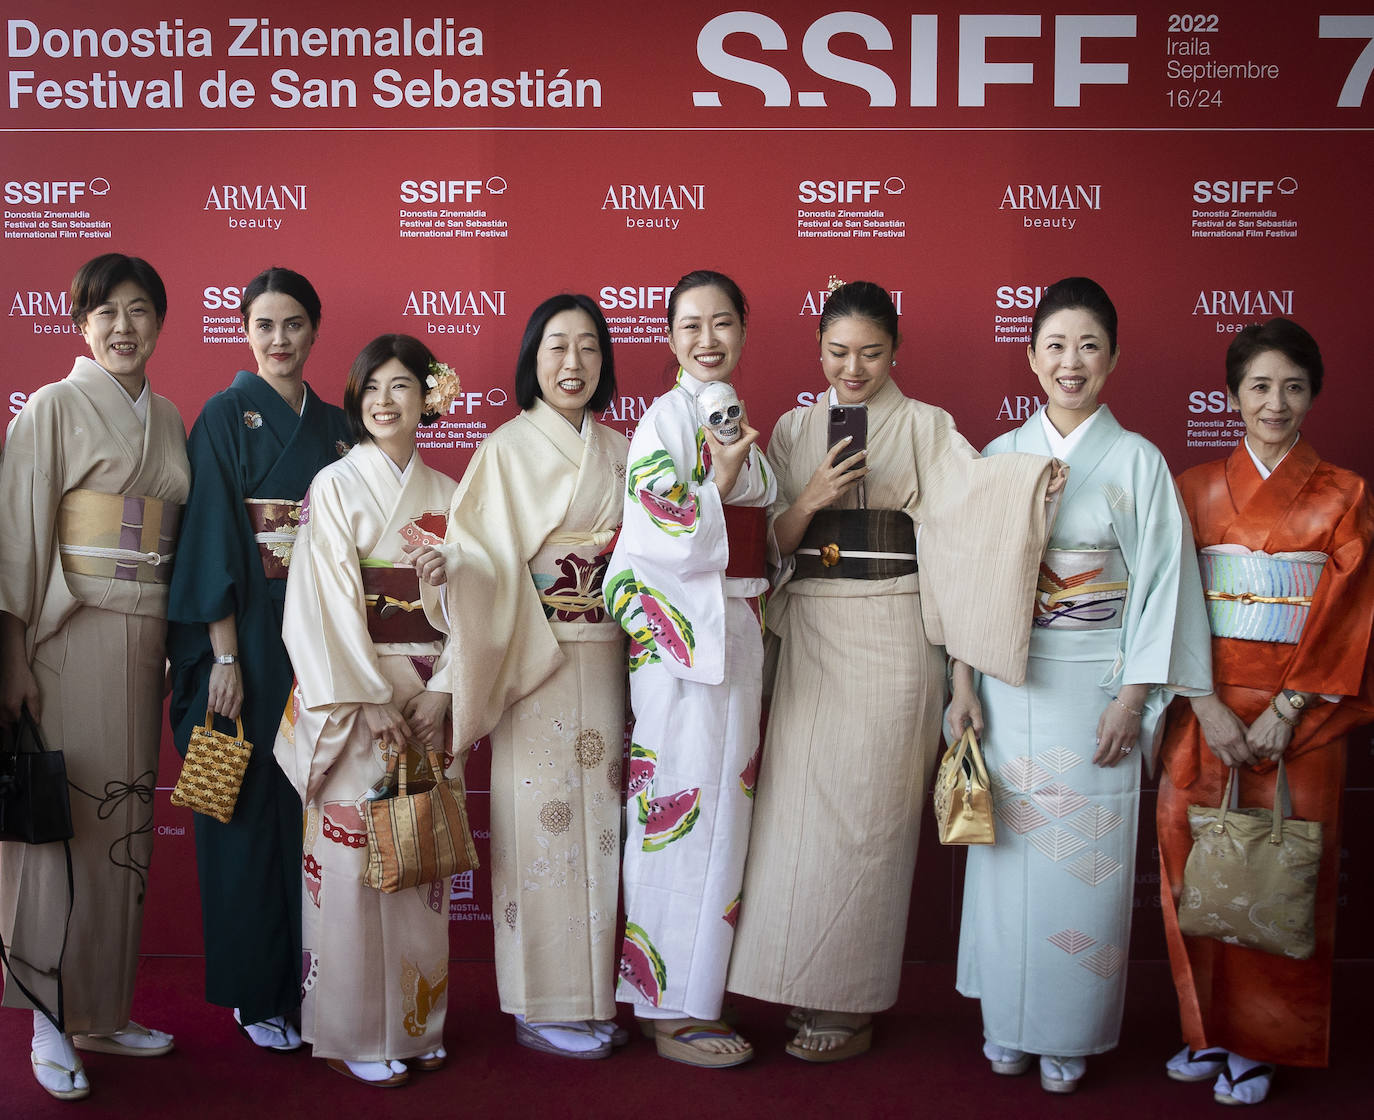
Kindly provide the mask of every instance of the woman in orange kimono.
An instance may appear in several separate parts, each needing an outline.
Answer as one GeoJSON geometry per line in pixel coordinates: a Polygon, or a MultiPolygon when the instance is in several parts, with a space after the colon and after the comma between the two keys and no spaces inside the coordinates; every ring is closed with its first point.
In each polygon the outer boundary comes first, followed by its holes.
{"type": "Polygon", "coordinates": [[[1227,351],[1227,381],[1230,406],[1241,411],[1247,436],[1228,458],[1191,469],[1177,479],[1200,552],[1212,632],[1214,693],[1175,705],[1166,735],[1158,809],[1163,911],[1185,1045],[1166,1067],[1175,1081],[1214,1081],[1214,1098],[1226,1104],[1254,1104],[1266,1098],[1276,1064],[1319,1067],[1327,1065],[1341,802],[1348,733],[1374,717],[1374,683],[1370,655],[1374,607],[1374,506],[1362,477],[1324,461],[1299,431],[1322,385],[1321,352],[1307,330],[1284,318],[1242,330],[1227,351]],[[1189,805],[1219,806],[1232,767],[1243,807],[1271,805],[1279,758],[1284,759],[1295,817],[1323,822],[1323,846],[1315,909],[1316,949],[1310,960],[1295,960],[1180,932],[1176,910],[1191,841],[1187,817],[1189,805]],[[1264,603],[1240,600],[1246,567],[1265,567],[1271,577],[1321,572],[1309,602],[1264,603]]]}

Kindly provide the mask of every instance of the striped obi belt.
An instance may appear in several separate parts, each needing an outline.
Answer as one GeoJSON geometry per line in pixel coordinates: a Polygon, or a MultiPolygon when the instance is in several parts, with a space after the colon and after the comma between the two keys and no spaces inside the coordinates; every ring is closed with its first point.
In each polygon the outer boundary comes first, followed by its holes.
{"type": "Polygon", "coordinates": [[[299,530],[302,502],[283,499],[245,498],[245,505],[266,577],[270,579],[283,579],[287,577],[294,544],[299,530]]]}
{"type": "Polygon", "coordinates": [[[609,546],[615,535],[615,529],[587,533],[555,533],[550,535],[530,562],[530,570],[546,619],[555,622],[604,623],[608,620],[603,594],[603,582],[609,559],[609,546]]]}
{"type": "Polygon", "coordinates": [[[361,562],[361,575],[365,599],[366,619],[369,635],[375,644],[422,644],[443,641],[444,635],[430,624],[421,602],[418,575],[414,568],[397,566],[367,558],[361,562]]]}
{"type": "Polygon", "coordinates": [[[1035,598],[1033,625],[1040,628],[1062,630],[1091,630],[1120,628],[1129,585],[1128,571],[1120,549],[1047,549],[1040,565],[1035,598]]]}
{"type": "Polygon", "coordinates": [[[74,489],[64,494],[57,513],[57,535],[61,565],[65,572],[98,578],[169,584],[183,505],[156,499],[107,493],[86,489],[74,489]]]}
{"type": "Polygon", "coordinates": [[[830,578],[871,580],[895,578],[918,571],[915,530],[911,517],[901,510],[879,509],[827,510],[815,513],[795,554],[795,579],[830,578]]]}
{"type": "Polygon", "coordinates": [[[1277,553],[1217,551],[1208,546],[1199,552],[1199,565],[1213,636],[1247,640],[1297,644],[1301,637],[1327,556],[1320,552],[1277,553]]]}

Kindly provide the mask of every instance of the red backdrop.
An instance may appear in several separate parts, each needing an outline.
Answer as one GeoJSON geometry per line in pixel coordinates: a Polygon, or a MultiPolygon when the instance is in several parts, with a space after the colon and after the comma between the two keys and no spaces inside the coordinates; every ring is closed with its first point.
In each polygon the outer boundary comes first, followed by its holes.
{"type": "MultiPolygon", "coordinates": [[[[767,0],[746,11],[602,1],[462,5],[298,4],[240,17],[173,0],[133,0],[105,10],[68,0],[15,0],[4,17],[6,72],[0,107],[4,193],[0,388],[12,414],[36,386],[65,374],[81,344],[67,314],[66,283],[83,259],[111,249],[147,256],[166,279],[171,304],[151,375],[187,420],[251,358],[238,330],[238,291],[257,270],[280,263],[310,275],[324,299],[324,324],[307,377],[336,401],[352,355],[381,331],[413,332],[459,370],[467,395],[428,437],[427,459],[456,476],[483,435],[510,417],[513,360],[528,310],[556,290],[586,291],[602,304],[615,336],[620,393],[606,420],[627,430],[667,382],[669,354],[659,339],[667,290],[689,268],[719,267],[737,278],[751,299],[749,340],[737,384],[761,428],[821,387],[813,333],[829,276],[876,279],[898,296],[904,331],[896,375],[906,392],[949,408],[976,444],[1021,421],[1038,402],[1023,350],[1038,289],[1068,273],[1099,278],[1120,308],[1122,359],[1105,394],[1120,419],[1156,442],[1177,470],[1225,453],[1240,429],[1221,392],[1226,339],[1247,322],[1285,313],[1309,327],[1323,346],[1330,376],[1306,433],[1329,459],[1374,474],[1374,445],[1364,433],[1374,393],[1363,380],[1368,267],[1374,244],[1367,208],[1374,157],[1374,1],[1328,0],[1317,6],[1225,0],[1195,11],[1129,0],[1086,16],[1045,4],[829,2],[767,0]]],[[[145,950],[199,952],[198,910],[189,815],[169,807],[163,790],[145,950]]],[[[1342,956],[1371,956],[1369,868],[1374,766],[1364,734],[1352,758],[1342,956]]],[[[958,865],[931,843],[920,861],[912,956],[951,956],[958,865]]],[[[481,872],[452,899],[457,956],[490,956],[488,886],[481,872]]],[[[1151,910],[1154,868],[1148,837],[1142,844],[1138,905],[1151,910]]],[[[1137,922],[1137,954],[1160,955],[1156,922],[1137,922]]],[[[474,792],[487,788],[481,749],[468,768],[474,792]]],[[[485,796],[474,794],[474,825],[486,830],[485,796]]],[[[176,771],[167,747],[162,781],[176,771]]]]}

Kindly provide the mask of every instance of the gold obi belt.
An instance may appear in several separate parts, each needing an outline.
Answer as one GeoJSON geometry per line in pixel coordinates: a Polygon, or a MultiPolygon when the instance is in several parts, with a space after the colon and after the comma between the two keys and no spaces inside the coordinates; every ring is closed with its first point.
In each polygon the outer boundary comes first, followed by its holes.
{"type": "Polygon", "coordinates": [[[1035,600],[1033,623],[1036,627],[1060,630],[1091,630],[1120,628],[1129,585],[1128,572],[1120,549],[1090,549],[1072,550],[1048,549],[1040,564],[1035,600]]]}
{"type": "Polygon", "coordinates": [[[607,620],[603,592],[603,582],[609,559],[609,546],[614,536],[613,530],[591,533],[552,534],[530,563],[531,573],[546,619],[559,622],[603,623],[607,620]]]}
{"type": "Polygon", "coordinates": [[[1309,612],[1313,595],[1328,557],[1319,552],[1267,554],[1259,551],[1245,554],[1213,551],[1209,547],[1199,552],[1199,564],[1212,634],[1219,637],[1293,644],[1299,643],[1309,612]]]}
{"type": "Polygon", "coordinates": [[[879,509],[827,510],[814,515],[795,554],[795,579],[834,578],[866,580],[889,579],[917,572],[915,527],[909,515],[899,510],[879,509]]]}
{"type": "Polygon", "coordinates": [[[86,489],[75,489],[65,493],[59,506],[57,520],[58,547],[63,571],[98,578],[167,584],[170,580],[177,536],[183,505],[151,498],[112,494],[86,489]]]}
{"type": "Polygon", "coordinates": [[[393,566],[368,559],[362,562],[361,575],[365,598],[367,628],[372,641],[379,644],[423,644],[442,640],[445,636],[430,624],[421,602],[418,575],[414,568],[393,566]]]}
{"type": "Polygon", "coordinates": [[[287,577],[294,544],[299,530],[302,502],[283,499],[245,498],[245,505],[266,577],[270,579],[283,579],[287,577]]]}

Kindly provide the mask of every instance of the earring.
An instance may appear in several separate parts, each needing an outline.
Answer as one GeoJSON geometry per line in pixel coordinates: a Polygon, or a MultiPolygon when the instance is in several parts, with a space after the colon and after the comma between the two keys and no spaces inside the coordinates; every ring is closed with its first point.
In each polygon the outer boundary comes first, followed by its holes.
{"type": "Polygon", "coordinates": [[[890,364],[892,368],[894,368],[898,365],[895,359],[892,359],[890,364]]]}

